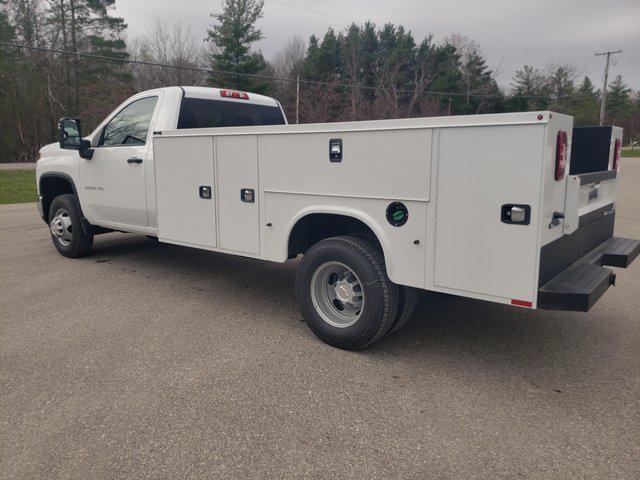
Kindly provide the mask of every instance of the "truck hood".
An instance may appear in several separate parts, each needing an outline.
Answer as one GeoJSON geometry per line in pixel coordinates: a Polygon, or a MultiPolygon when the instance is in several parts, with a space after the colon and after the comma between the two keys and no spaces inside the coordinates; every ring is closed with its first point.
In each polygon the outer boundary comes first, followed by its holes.
{"type": "Polygon", "coordinates": [[[57,143],[53,143],[43,146],[39,151],[42,157],[44,154],[51,153],[60,149],[59,144],[59,143],[55,142],[57,143]]]}

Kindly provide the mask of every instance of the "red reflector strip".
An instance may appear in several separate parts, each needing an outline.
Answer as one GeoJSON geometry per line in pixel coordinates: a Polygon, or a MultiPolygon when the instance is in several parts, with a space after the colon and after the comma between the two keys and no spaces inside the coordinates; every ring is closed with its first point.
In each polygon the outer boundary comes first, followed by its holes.
{"type": "Polygon", "coordinates": [[[511,301],[512,306],[513,305],[532,308],[533,303],[529,301],[528,301],[513,299],[511,301]]]}
{"type": "Polygon", "coordinates": [[[239,99],[248,100],[249,100],[249,96],[246,92],[242,92],[227,90],[221,90],[220,93],[222,97],[239,99]]]}

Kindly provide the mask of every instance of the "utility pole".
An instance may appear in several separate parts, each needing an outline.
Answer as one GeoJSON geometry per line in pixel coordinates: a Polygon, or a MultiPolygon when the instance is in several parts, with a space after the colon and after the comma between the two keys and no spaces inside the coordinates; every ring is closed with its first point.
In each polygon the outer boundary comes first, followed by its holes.
{"type": "Polygon", "coordinates": [[[296,124],[300,123],[299,122],[299,105],[300,85],[300,76],[298,73],[296,83],[296,116],[295,114],[296,120],[296,124]]]}
{"type": "Polygon", "coordinates": [[[623,52],[621,50],[617,50],[615,51],[611,51],[596,53],[595,56],[606,56],[606,62],[604,74],[604,82],[603,89],[601,95],[601,104],[599,124],[601,127],[604,123],[605,118],[606,102],[607,92],[608,74],[611,54],[612,55],[623,52]]]}

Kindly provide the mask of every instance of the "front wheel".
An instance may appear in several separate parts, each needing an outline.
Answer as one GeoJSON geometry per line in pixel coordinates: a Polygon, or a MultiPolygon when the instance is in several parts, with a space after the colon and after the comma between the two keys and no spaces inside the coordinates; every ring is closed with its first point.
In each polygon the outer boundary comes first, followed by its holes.
{"type": "Polygon", "coordinates": [[[66,194],[55,197],[51,204],[49,211],[49,222],[51,237],[54,245],[60,254],[66,257],[73,258],[80,257],[88,254],[92,247],[93,241],[93,235],[84,232],[81,222],[82,214],[77,196],[72,194],[66,194]]]}
{"type": "Polygon", "coordinates": [[[390,281],[386,275],[383,256],[379,249],[367,240],[359,237],[344,236],[328,238],[319,242],[307,251],[299,264],[296,279],[296,296],[303,316],[310,329],[323,341],[338,348],[349,350],[362,349],[372,344],[388,332],[396,318],[398,307],[398,287],[390,281]]]}

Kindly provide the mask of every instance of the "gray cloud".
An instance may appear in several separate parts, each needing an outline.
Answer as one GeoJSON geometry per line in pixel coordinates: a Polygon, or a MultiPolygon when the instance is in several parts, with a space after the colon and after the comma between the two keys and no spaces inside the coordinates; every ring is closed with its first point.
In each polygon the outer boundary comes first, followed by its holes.
{"type": "MultiPolygon", "coordinates": [[[[292,35],[299,34],[306,38],[312,34],[321,35],[331,26],[338,30],[345,28],[352,20],[361,23],[369,19],[380,26],[388,22],[403,25],[420,38],[432,33],[439,42],[451,33],[461,33],[476,40],[481,45],[490,67],[499,70],[498,81],[503,86],[508,86],[513,73],[525,63],[541,67],[550,63],[575,65],[581,75],[587,75],[598,85],[602,82],[604,58],[594,56],[594,52],[610,49],[623,49],[623,54],[617,56],[611,71],[612,76],[621,74],[633,89],[640,90],[640,0],[485,0],[490,3],[528,16],[576,34],[569,34],[489,5],[482,0],[372,0],[368,1],[348,0],[265,0],[264,18],[258,23],[266,38],[255,45],[270,59],[292,35]],[[318,14],[286,6],[282,2],[344,18],[318,14]]],[[[180,22],[189,26],[197,37],[205,38],[211,12],[220,10],[220,1],[188,0],[120,0],[116,10],[129,24],[129,38],[143,34],[151,17],[158,17],[169,22],[180,22]]]]}

